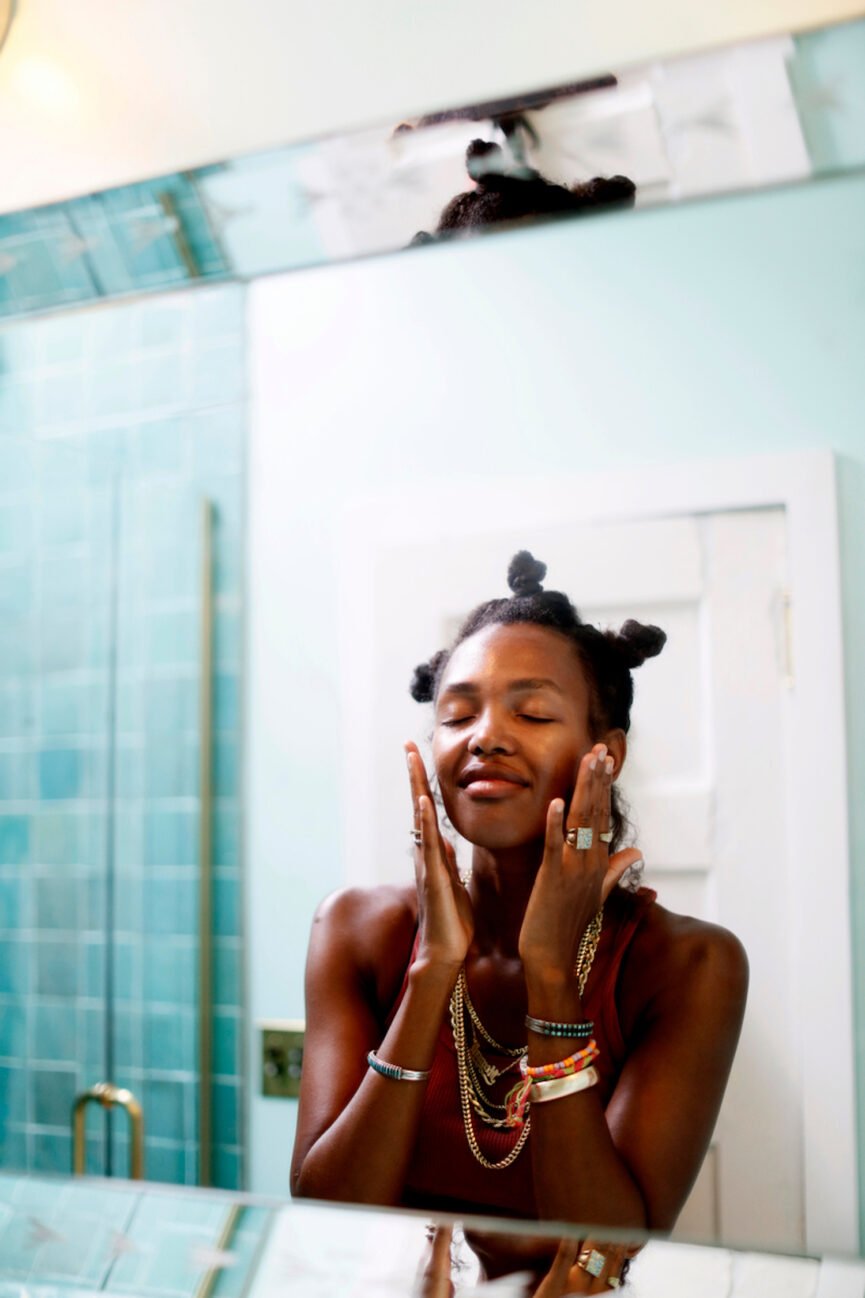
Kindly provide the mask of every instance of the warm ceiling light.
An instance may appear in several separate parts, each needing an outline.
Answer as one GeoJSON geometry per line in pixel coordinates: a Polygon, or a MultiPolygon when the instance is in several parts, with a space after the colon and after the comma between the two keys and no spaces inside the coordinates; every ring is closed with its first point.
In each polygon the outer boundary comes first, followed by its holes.
{"type": "Polygon", "coordinates": [[[14,12],[15,4],[15,0],[0,0],[0,47],[2,47],[10,26],[14,12]]]}

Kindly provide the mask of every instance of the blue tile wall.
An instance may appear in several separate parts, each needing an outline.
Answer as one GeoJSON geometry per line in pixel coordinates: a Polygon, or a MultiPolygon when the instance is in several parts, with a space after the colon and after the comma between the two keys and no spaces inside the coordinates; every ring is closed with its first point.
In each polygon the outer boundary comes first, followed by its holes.
{"type": "MultiPolygon", "coordinates": [[[[69,1171],[71,1098],[105,1077],[105,1014],[113,1025],[114,1078],[144,1101],[146,1176],[192,1182],[198,1169],[198,912],[200,577],[202,500],[211,501],[214,523],[213,836],[215,1148],[215,1183],[231,1189],[243,1185],[240,796],[241,573],[245,406],[243,289],[224,285],[11,323],[0,329],[0,1164],[31,1171],[69,1171]],[[111,852],[115,871],[114,941],[106,946],[106,872],[111,852]],[[111,1007],[107,1007],[107,950],[113,950],[111,1007]],[[113,564],[117,583],[116,625],[110,614],[113,564]],[[108,697],[111,654],[116,654],[116,692],[108,697]],[[115,761],[109,771],[111,707],[115,761]]],[[[144,283],[172,273],[157,248],[142,256],[124,247],[125,265],[144,283]]],[[[87,1170],[105,1169],[105,1114],[88,1111],[87,1170]]],[[[124,1172],[129,1150],[125,1116],[118,1111],[112,1125],[116,1172],[124,1172]]]]}

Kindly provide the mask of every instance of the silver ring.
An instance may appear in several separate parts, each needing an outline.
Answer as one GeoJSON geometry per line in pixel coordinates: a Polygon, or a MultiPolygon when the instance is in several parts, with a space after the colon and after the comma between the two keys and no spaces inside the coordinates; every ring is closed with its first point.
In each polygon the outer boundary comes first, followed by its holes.
{"type": "Polygon", "coordinates": [[[418,847],[422,846],[423,841],[421,829],[413,828],[409,831],[415,846],[418,847]]]}
{"type": "Polygon", "coordinates": [[[592,847],[593,839],[593,831],[591,827],[570,828],[566,833],[565,837],[568,844],[577,850],[587,850],[592,847]]]}
{"type": "Polygon", "coordinates": [[[599,833],[598,836],[599,841],[608,844],[612,841],[613,837],[613,831],[612,830],[601,833],[599,833]]]}

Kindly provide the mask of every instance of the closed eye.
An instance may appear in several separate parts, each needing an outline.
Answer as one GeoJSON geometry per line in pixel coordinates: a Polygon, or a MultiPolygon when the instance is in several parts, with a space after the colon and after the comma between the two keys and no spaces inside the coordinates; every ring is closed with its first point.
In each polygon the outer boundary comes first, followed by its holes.
{"type": "Polygon", "coordinates": [[[439,724],[448,727],[456,727],[464,724],[473,719],[473,714],[469,715],[449,718],[444,718],[440,720],[439,724]]]}
{"type": "Polygon", "coordinates": [[[549,724],[554,722],[555,718],[534,715],[532,714],[517,714],[521,719],[540,724],[549,724]]]}

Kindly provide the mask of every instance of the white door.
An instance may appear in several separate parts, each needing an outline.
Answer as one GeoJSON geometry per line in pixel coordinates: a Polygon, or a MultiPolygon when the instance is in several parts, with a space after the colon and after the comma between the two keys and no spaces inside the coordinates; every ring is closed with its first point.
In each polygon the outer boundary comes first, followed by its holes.
{"type": "Polygon", "coordinates": [[[344,810],[349,884],[397,881],[412,877],[407,832],[410,816],[401,742],[414,737],[425,750],[431,711],[412,702],[407,689],[413,667],[447,642],[463,615],[480,600],[506,592],[505,571],[512,553],[525,546],[548,564],[547,585],[571,594],[586,620],[617,626],[628,617],[658,624],[669,634],[664,652],[635,673],[636,694],[628,760],[622,783],[646,862],[645,880],[668,908],[722,923],[742,938],[751,964],[751,988],[743,1036],[709,1156],[677,1230],[683,1237],[804,1247],[800,1063],[803,1038],[791,999],[791,962],[784,794],[785,716],[790,667],[787,655],[787,584],[784,509],[764,509],[614,523],[562,523],[471,534],[443,524],[432,542],[376,541],[362,565],[354,548],[347,605],[351,662],[346,664],[344,810]]]}

